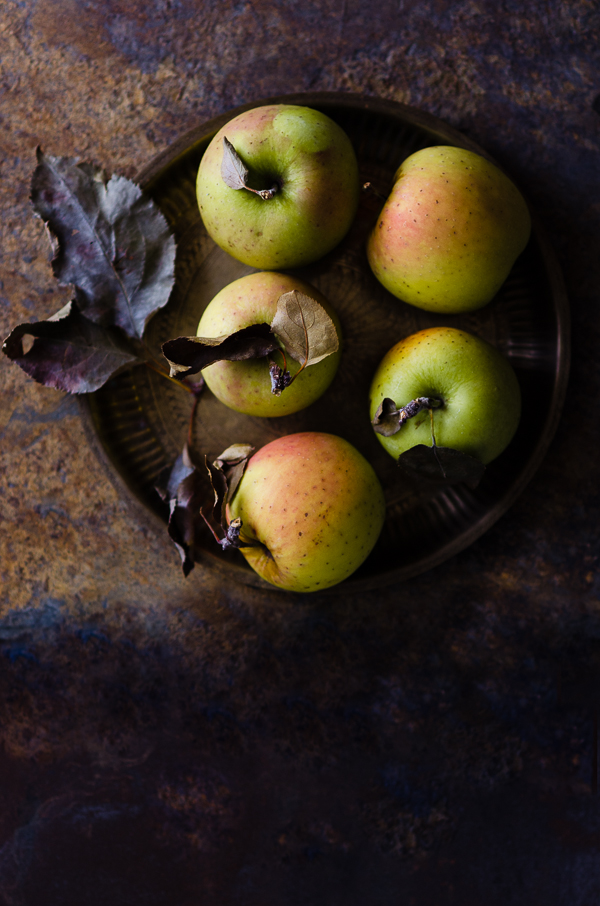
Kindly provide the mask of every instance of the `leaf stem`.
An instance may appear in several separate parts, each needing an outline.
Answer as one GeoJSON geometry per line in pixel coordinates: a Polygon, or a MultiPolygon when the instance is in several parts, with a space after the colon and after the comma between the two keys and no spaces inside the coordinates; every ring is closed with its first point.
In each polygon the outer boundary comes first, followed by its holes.
{"type": "Polygon", "coordinates": [[[194,394],[195,392],[192,388],[181,382],[181,381],[171,377],[168,373],[164,371],[159,367],[151,362],[146,360],[145,364],[152,370],[163,377],[180,387],[190,394],[194,394]]]}
{"type": "MultiPolygon", "coordinates": [[[[308,331],[302,309],[300,309],[300,313],[302,321],[302,326],[304,330],[305,340],[305,358],[298,370],[291,378],[290,385],[306,367],[309,359],[310,349],[308,331]]],[[[282,350],[282,352],[285,361],[285,355],[282,350]]]]}
{"type": "MultiPolygon", "coordinates": [[[[193,395],[195,396],[190,415],[188,426],[188,434],[187,439],[188,447],[192,448],[193,444],[193,424],[199,401],[200,395],[197,393],[193,395]]],[[[190,392],[193,393],[193,392],[190,388],[190,392]]]]}
{"type": "Polygon", "coordinates": [[[430,415],[431,429],[432,447],[435,458],[439,466],[443,476],[446,480],[447,476],[442,463],[439,458],[437,451],[437,445],[434,432],[433,413],[433,408],[429,408],[430,415]]]}

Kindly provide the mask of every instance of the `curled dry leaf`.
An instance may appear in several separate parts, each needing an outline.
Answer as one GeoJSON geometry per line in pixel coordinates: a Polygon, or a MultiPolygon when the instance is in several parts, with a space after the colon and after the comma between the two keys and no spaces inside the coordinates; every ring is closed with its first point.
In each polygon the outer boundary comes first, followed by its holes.
{"type": "Polygon", "coordinates": [[[409,419],[415,416],[425,409],[430,410],[443,407],[442,400],[434,397],[423,397],[413,400],[403,407],[397,407],[395,402],[389,398],[384,398],[375,413],[372,423],[375,433],[388,437],[397,433],[409,419]]]}
{"type": "Polygon", "coordinates": [[[475,458],[460,451],[450,448],[436,446],[417,445],[399,455],[398,464],[407,475],[414,479],[449,485],[463,482],[471,488],[477,487],[485,471],[485,465],[475,458]]]}
{"type": "Polygon", "coordinates": [[[268,324],[264,323],[244,328],[230,335],[226,335],[215,338],[189,337],[181,337],[165,342],[161,348],[170,366],[170,376],[180,378],[196,373],[216,362],[224,360],[236,361],[262,357],[279,348],[268,324]]]}
{"type": "Polygon", "coordinates": [[[227,505],[233,498],[246,467],[249,458],[254,450],[251,445],[243,444],[235,444],[222,453],[212,464],[205,463],[214,492],[214,505],[210,520],[201,510],[202,516],[217,542],[223,550],[236,549],[244,547],[261,547],[271,557],[269,550],[257,541],[250,541],[241,539],[242,520],[237,518],[229,522],[227,514],[227,505]],[[212,523],[217,523],[224,536],[219,538],[219,534],[212,523]]]}
{"type": "Polygon", "coordinates": [[[141,339],[147,322],[153,314],[167,303],[174,281],[175,242],[164,217],[152,200],[144,195],[138,185],[123,177],[114,175],[108,178],[102,169],[70,159],[46,155],[38,148],[37,155],[38,163],[32,179],[31,196],[35,211],[44,221],[50,233],[54,254],[52,265],[54,274],[62,284],[75,286],[77,306],[85,317],[103,326],[118,326],[131,338],[141,339]]]}
{"type": "Polygon", "coordinates": [[[187,576],[193,568],[197,557],[197,547],[199,535],[204,531],[204,522],[201,516],[201,507],[206,497],[206,482],[202,474],[192,462],[187,443],[173,465],[164,470],[159,477],[156,487],[157,492],[169,507],[168,526],[168,534],[178,550],[181,559],[184,575],[187,576]]]}
{"type": "Polygon", "coordinates": [[[80,313],[75,302],[71,301],[52,317],[43,321],[18,325],[5,340],[2,348],[4,353],[15,362],[32,378],[43,385],[75,394],[93,392],[103,385],[107,380],[123,369],[142,361],[127,345],[123,336],[116,330],[102,327],[89,320],[80,313]],[[27,352],[23,344],[26,337],[33,338],[33,342],[27,352]]]}
{"type": "MultiPolygon", "coordinates": [[[[247,463],[255,448],[251,445],[238,443],[229,447],[211,464],[205,462],[214,495],[212,518],[220,527],[227,537],[228,520],[227,515],[227,504],[233,497],[245,470],[247,463]]],[[[211,527],[216,539],[223,546],[224,539],[220,539],[211,527]]]]}
{"type": "Polygon", "coordinates": [[[321,304],[296,289],[279,296],[276,313],[271,325],[271,329],[281,341],[286,351],[291,357],[307,366],[315,364],[338,350],[339,340],[334,323],[321,304]]]}

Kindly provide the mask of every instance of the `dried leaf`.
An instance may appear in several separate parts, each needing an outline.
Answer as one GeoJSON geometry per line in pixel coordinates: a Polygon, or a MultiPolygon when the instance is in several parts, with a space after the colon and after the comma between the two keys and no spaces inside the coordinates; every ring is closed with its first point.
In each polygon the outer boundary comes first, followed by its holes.
{"type": "Polygon", "coordinates": [[[169,363],[171,377],[180,378],[197,372],[220,360],[236,361],[262,357],[279,348],[268,324],[263,323],[244,328],[230,335],[226,335],[215,338],[189,337],[180,337],[163,343],[162,350],[169,363]]]}
{"type": "Polygon", "coordinates": [[[223,141],[223,154],[221,168],[221,176],[228,187],[237,190],[246,188],[249,172],[234,147],[228,139],[224,136],[223,141]]]}
{"type": "Polygon", "coordinates": [[[375,433],[388,437],[394,435],[400,430],[401,426],[399,419],[399,410],[393,400],[389,398],[384,398],[375,413],[372,423],[375,433]]]}
{"type": "Polygon", "coordinates": [[[245,470],[247,463],[255,448],[248,444],[234,444],[228,448],[215,460],[214,465],[222,470],[226,477],[228,489],[225,504],[232,500],[245,470]]]}
{"type": "Polygon", "coordinates": [[[129,337],[141,339],[148,319],[167,303],[174,281],[175,242],[164,217],[152,200],[144,195],[139,187],[124,177],[112,176],[109,180],[100,168],[66,158],[47,156],[38,148],[38,165],[33,175],[31,196],[34,207],[49,229],[54,250],[53,271],[60,283],[73,285],[76,290],[75,298],[82,315],[102,326],[119,326],[129,337]]]}
{"type": "Polygon", "coordinates": [[[142,361],[126,344],[123,335],[115,329],[104,328],[82,316],[74,302],[70,302],[48,320],[23,324],[16,327],[6,339],[2,348],[4,353],[15,362],[33,379],[46,386],[72,393],[87,393],[95,391],[120,370],[142,361]],[[23,341],[25,337],[34,337],[32,346],[25,352],[23,341]]]}
{"type": "Polygon", "coordinates": [[[255,448],[251,445],[238,443],[229,447],[210,465],[207,461],[206,466],[214,493],[213,517],[220,525],[223,531],[227,532],[227,504],[233,498],[246,467],[247,463],[255,448]]]}
{"type": "Polygon", "coordinates": [[[315,364],[338,350],[339,341],[335,325],[323,307],[315,300],[297,290],[293,290],[279,297],[275,316],[271,324],[272,331],[280,339],[286,351],[296,360],[308,366],[315,364]]]}
{"type": "Polygon", "coordinates": [[[227,186],[235,190],[244,189],[259,196],[264,200],[270,200],[279,190],[279,184],[274,184],[270,189],[257,190],[248,185],[249,170],[244,164],[232,143],[225,137],[223,137],[223,154],[221,166],[221,175],[227,186]]]}
{"type": "Polygon", "coordinates": [[[463,482],[471,488],[475,488],[479,483],[485,471],[485,465],[475,458],[460,451],[451,448],[435,446],[417,445],[398,456],[398,464],[407,475],[414,479],[425,480],[436,483],[447,484],[455,484],[463,482]]]}
{"type": "Polygon", "coordinates": [[[375,413],[372,423],[375,433],[388,437],[393,435],[400,431],[406,421],[420,413],[424,409],[433,409],[440,408],[444,405],[440,399],[433,397],[421,397],[413,400],[403,407],[397,407],[395,402],[389,398],[384,398],[375,413]]]}
{"type": "Polygon", "coordinates": [[[221,538],[209,519],[202,513],[201,514],[217,542],[223,550],[236,549],[247,547],[261,547],[268,556],[272,556],[266,547],[260,541],[241,540],[242,521],[239,517],[228,523],[227,504],[233,498],[246,467],[249,458],[254,450],[253,446],[245,444],[235,444],[222,453],[212,464],[205,463],[214,492],[214,507],[211,515],[213,523],[218,523],[223,534],[221,538]]]}
{"type": "Polygon", "coordinates": [[[187,444],[173,466],[164,470],[159,477],[156,487],[157,493],[169,506],[168,532],[169,536],[175,545],[181,558],[184,575],[187,576],[193,568],[197,557],[198,538],[204,530],[204,522],[201,515],[201,507],[206,497],[206,483],[201,473],[192,462],[187,444]]]}

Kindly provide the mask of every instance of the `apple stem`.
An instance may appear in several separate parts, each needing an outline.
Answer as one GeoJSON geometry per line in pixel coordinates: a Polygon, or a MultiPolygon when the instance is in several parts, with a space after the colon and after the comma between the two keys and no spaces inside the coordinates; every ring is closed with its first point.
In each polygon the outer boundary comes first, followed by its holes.
{"type": "Polygon", "coordinates": [[[387,201],[387,197],[377,190],[369,180],[362,185],[362,190],[367,193],[371,194],[383,201],[387,201]]]}
{"type": "Polygon", "coordinates": [[[261,190],[257,190],[250,187],[246,185],[244,188],[250,192],[256,194],[264,200],[268,200],[274,197],[278,192],[280,187],[276,182],[270,189],[261,190]]]}
{"type": "Polygon", "coordinates": [[[409,419],[417,415],[424,409],[432,410],[444,406],[443,400],[436,397],[419,397],[409,402],[406,406],[398,407],[392,399],[386,397],[379,406],[371,423],[376,433],[386,436],[391,436],[399,431],[409,419]]]}

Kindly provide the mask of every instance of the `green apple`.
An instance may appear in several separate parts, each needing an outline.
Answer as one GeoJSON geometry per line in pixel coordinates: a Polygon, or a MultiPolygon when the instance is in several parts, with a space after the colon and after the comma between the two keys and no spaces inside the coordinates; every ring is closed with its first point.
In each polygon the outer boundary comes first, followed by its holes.
{"type": "Polygon", "coordinates": [[[530,234],[531,224],[527,206],[520,192],[508,177],[488,160],[473,152],[450,146],[434,146],[418,151],[406,159],[395,174],[393,189],[369,237],[367,248],[368,260],[375,276],[393,295],[418,308],[445,313],[458,313],[481,308],[493,298],[507,277],[516,259],[526,246],[530,234]]]}
{"type": "Polygon", "coordinates": [[[309,108],[291,105],[269,105],[248,110],[233,119],[216,134],[202,157],[197,178],[197,198],[203,222],[211,238],[222,248],[238,260],[260,269],[282,269],[300,266],[316,261],[337,245],[348,231],[357,209],[359,197],[358,167],[353,147],[346,133],[325,114],[309,108]],[[277,189],[273,197],[265,199],[243,188],[233,188],[226,184],[221,173],[225,138],[231,143],[249,172],[248,184],[257,190],[277,189]]]}
{"type": "Polygon", "coordinates": [[[242,519],[241,542],[258,540],[262,546],[242,547],[241,551],[252,568],[265,580],[276,586],[290,591],[307,592],[323,590],[343,580],[357,569],[375,545],[384,522],[385,502],[380,483],[370,463],[346,440],[326,433],[304,432],[281,437],[260,449],[250,460],[229,508],[231,519],[242,519]]]}
{"type": "MultiPolygon", "coordinates": [[[[233,410],[250,415],[268,417],[287,415],[300,410],[314,402],[328,388],[336,373],[341,357],[341,350],[339,346],[337,351],[318,362],[305,368],[278,397],[272,393],[268,358],[217,362],[204,369],[202,373],[208,387],[220,401],[233,410]]],[[[206,308],[198,326],[197,335],[203,337],[220,337],[259,323],[271,323],[276,313],[278,300],[281,295],[296,290],[316,300],[333,320],[340,340],[341,332],[339,320],[330,303],[316,288],[297,278],[267,270],[245,276],[228,285],[216,295],[206,308]]],[[[287,355],[287,367],[293,377],[299,372],[301,364],[287,355]]],[[[283,360],[280,353],[274,353],[271,358],[281,365],[283,360]]]]}
{"type": "MultiPolygon", "coordinates": [[[[521,408],[520,388],[512,366],[502,354],[487,342],[462,330],[446,327],[423,330],[400,341],[385,355],[374,376],[370,391],[370,407],[372,420],[384,397],[393,400],[398,409],[421,397],[441,399],[442,407],[431,410],[436,444],[463,452],[486,464],[496,458],[510,442],[518,426],[521,408]]],[[[418,444],[432,446],[430,411],[424,411],[405,422],[398,432],[390,436],[377,435],[384,448],[395,458],[418,444]]]]}

